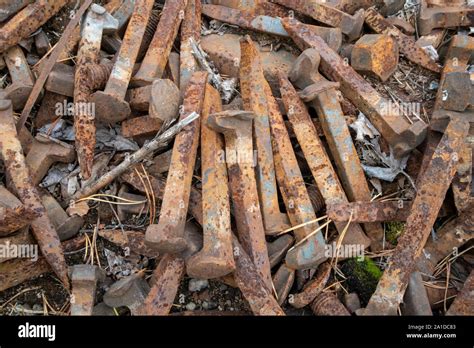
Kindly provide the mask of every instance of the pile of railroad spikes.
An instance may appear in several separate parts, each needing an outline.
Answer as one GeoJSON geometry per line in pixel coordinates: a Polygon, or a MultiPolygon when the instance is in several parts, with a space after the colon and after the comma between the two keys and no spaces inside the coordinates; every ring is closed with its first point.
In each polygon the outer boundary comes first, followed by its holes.
{"type": "Polygon", "coordinates": [[[185,278],[212,279],[240,289],[253,315],[284,315],[288,308],[309,308],[317,315],[473,315],[473,207],[472,162],[474,109],[473,50],[474,7],[468,1],[318,0],[209,0],[110,0],[102,5],[83,0],[74,9],[69,1],[14,1],[1,5],[0,51],[3,87],[0,91],[0,157],[2,161],[0,191],[0,292],[52,271],[74,298],[67,311],[72,315],[92,315],[100,308],[127,307],[132,315],[169,315],[185,278]],[[84,264],[68,264],[64,253],[91,246],[85,227],[93,208],[86,202],[100,201],[103,196],[119,201],[112,230],[97,221],[93,239],[102,238],[129,253],[150,257],[153,275],[148,281],[140,271],[115,282],[103,295],[103,303],[97,304],[96,291],[107,276],[92,254],[84,264]],[[416,102],[425,112],[404,108],[405,101],[388,88],[389,98],[381,90],[396,78],[402,64],[439,80],[434,107],[428,98],[416,102]],[[133,153],[114,148],[104,165],[102,148],[97,147],[99,130],[115,129],[137,146],[133,153]],[[42,182],[57,162],[78,166],[66,178],[76,175],[76,188],[55,190],[42,182]],[[367,154],[380,156],[401,165],[391,179],[381,176],[384,169],[367,165],[367,154]],[[67,10],[75,12],[53,47],[48,25],[67,10]],[[372,270],[376,285],[357,288],[353,283],[363,283],[365,278],[347,266],[354,260],[372,270]],[[125,231],[122,221],[141,213],[149,214],[146,225],[125,231]],[[71,125],[75,137],[66,140],[55,137],[54,128],[61,122],[71,125]],[[401,226],[395,238],[388,238],[389,226],[401,226]],[[23,251],[41,250],[33,263],[23,251]],[[280,46],[266,49],[261,36],[280,46]],[[400,188],[394,177],[410,179],[400,188]],[[396,14],[415,13],[407,19],[396,14]]]}

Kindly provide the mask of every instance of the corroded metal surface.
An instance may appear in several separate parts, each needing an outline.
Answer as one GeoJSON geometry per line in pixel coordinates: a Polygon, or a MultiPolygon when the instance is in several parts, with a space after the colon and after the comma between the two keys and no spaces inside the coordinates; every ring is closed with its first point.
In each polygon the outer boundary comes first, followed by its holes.
{"type": "Polygon", "coordinates": [[[154,79],[161,78],[164,72],[173,43],[177,35],[181,22],[184,17],[184,10],[187,4],[188,0],[167,0],[161,13],[160,19],[154,35],[146,54],[141,64],[140,68],[133,78],[132,83],[136,86],[142,86],[152,83],[154,79]]]}
{"type": "MultiPolygon", "coordinates": [[[[273,149],[274,154],[276,175],[282,197],[292,226],[295,226],[307,223],[316,219],[316,215],[307,191],[299,165],[292,146],[291,141],[282,116],[279,111],[278,106],[272,95],[268,84],[264,82],[264,87],[267,99],[273,149]]],[[[312,223],[297,229],[294,232],[297,242],[301,242],[304,238],[306,241],[289,251],[286,258],[286,265],[294,269],[307,269],[311,267],[316,267],[327,258],[324,255],[325,242],[321,231],[315,234],[312,232],[318,227],[318,223],[312,223]]]]}
{"type": "Polygon", "coordinates": [[[226,150],[226,157],[231,195],[233,203],[235,220],[237,227],[239,239],[243,247],[253,261],[268,289],[272,289],[270,266],[265,239],[265,232],[257,192],[257,187],[253,165],[252,121],[254,117],[252,113],[240,111],[229,111],[210,115],[208,123],[211,128],[224,134],[226,150]]]}
{"type": "Polygon", "coordinates": [[[154,0],[144,0],[136,4],[135,8],[126,30],[118,55],[104,91],[98,91],[93,94],[91,101],[95,103],[96,119],[104,123],[113,123],[122,121],[128,117],[131,111],[128,103],[124,100],[132,74],[132,72],[146,27],[143,23],[147,23],[151,14],[153,4],[154,0]]]}
{"type": "MultiPolygon", "coordinates": [[[[222,35],[214,34],[201,37],[201,48],[209,55],[209,59],[213,61],[220,74],[235,78],[239,78],[240,68],[240,61],[241,57],[240,42],[241,36],[236,34],[226,34],[222,35]]],[[[265,46],[259,45],[259,52],[264,73],[266,79],[270,85],[275,96],[279,96],[278,83],[278,74],[281,72],[288,73],[296,57],[294,54],[285,50],[279,50],[265,51],[265,46]]],[[[234,103],[228,104],[233,106],[239,103],[234,99],[234,103]]],[[[241,106],[236,109],[242,109],[241,106]]]]}
{"type": "Polygon", "coordinates": [[[318,316],[349,316],[350,314],[349,312],[339,300],[335,294],[328,292],[324,292],[317,297],[311,305],[311,308],[314,314],[318,316]]]}
{"type": "Polygon", "coordinates": [[[50,18],[56,14],[60,9],[69,2],[66,0],[40,0],[33,3],[24,8],[8,21],[0,30],[0,53],[4,52],[8,49],[35,32],[39,28],[50,18]]]}
{"type": "MultiPolygon", "coordinates": [[[[245,11],[241,11],[222,6],[214,5],[207,5],[205,3],[202,7],[202,13],[207,16],[217,20],[239,26],[243,28],[280,36],[287,37],[289,36],[282,24],[280,18],[278,18],[262,15],[257,15],[251,12],[245,11]]],[[[341,47],[342,41],[342,31],[338,28],[328,28],[311,25],[307,25],[309,29],[313,31],[324,39],[332,49],[337,50],[341,47]]]]}
{"type": "Polygon", "coordinates": [[[339,27],[342,31],[342,33],[346,34],[351,42],[359,37],[363,27],[364,21],[364,10],[360,9],[352,16],[333,7],[316,0],[273,0],[277,3],[293,9],[306,15],[310,16],[320,22],[333,27],[339,27]]]}
{"type": "Polygon", "coordinates": [[[125,250],[152,258],[159,258],[159,253],[149,248],[145,244],[145,236],[143,232],[139,231],[125,231],[122,233],[118,233],[114,230],[99,230],[98,233],[102,238],[104,238],[125,250]]]}
{"type": "Polygon", "coordinates": [[[404,232],[398,241],[397,246],[383,275],[379,282],[376,290],[363,314],[370,315],[396,315],[398,306],[401,302],[408,283],[409,277],[415,266],[416,260],[421,254],[430,233],[455,172],[459,152],[468,131],[467,122],[455,118],[449,124],[441,140],[432,157],[429,165],[418,184],[417,193],[412,206],[412,211],[407,220],[404,232]]]}
{"type": "Polygon", "coordinates": [[[391,104],[385,99],[364,79],[358,74],[349,65],[344,63],[343,59],[335,52],[329,48],[323,40],[306,29],[296,20],[283,19],[284,26],[300,49],[315,48],[319,53],[321,58],[320,71],[333,81],[341,82],[341,92],[362,112],[366,115],[382,135],[392,147],[396,156],[403,156],[419,145],[424,139],[426,135],[426,125],[419,121],[411,124],[401,115],[401,111],[395,107],[387,107],[391,104]]]}
{"type": "Polygon", "coordinates": [[[384,5],[384,0],[318,0],[321,2],[327,2],[331,6],[349,14],[353,14],[357,11],[361,9],[367,9],[373,6],[380,6],[384,5]]]}
{"type": "Polygon", "coordinates": [[[36,137],[32,145],[31,149],[26,157],[26,161],[31,173],[31,179],[34,185],[38,185],[47,173],[52,165],[57,162],[66,163],[70,163],[75,160],[76,156],[73,146],[69,144],[50,137],[46,135],[39,133],[36,137]]]}
{"type": "Polygon", "coordinates": [[[85,106],[76,108],[74,116],[75,144],[82,177],[87,180],[90,177],[92,168],[96,141],[95,133],[96,129],[95,124],[95,115],[91,107],[86,107],[90,102],[90,97],[92,93],[92,88],[88,73],[89,66],[99,64],[102,35],[105,29],[118,29],[118,21],[109,14],[103,7],[93,4],[87,14],[85,20],[82,32],[82,37],[78,49],[76,67],[74,79],[74,104],[77,106],[85,106]]]}
{"type": "Polygon", "coordinates": [[[163,121],[159,119],[148,116],[140,116],[125,120],[122,124],[122,134],[124,137],[131,138],[138,140],[145,138],[152,138],[161,130],[163,125],[163,121]]]}
{"type": "Polygon", "coordinates": [[[275,267],[276,265],[280,263],[285,256],[287,251],[291,246],[294,242],[294,238],[290,234],[286,234],[279,237],[272,242],[268,243],[267,241],[267,247],[269,258],[271,268],[275,267]]]}
{"type": "Polygon", "coordinates": [[[383,82],[387,81],[390,77],[398,68],[399,56],[399,51],[398,44],[391,36],[382,34],[368,34],[359,39],[355,44],[352,50],[351,57],[351,66],[358,72],[378,77],[383,82]]]}
{"type": "Polygon", "coordinates": [[[398,43],[400,51],[407,59],[429,70],[440,73],[441,69],[440,66],[435,62],[427,52],[415,43],[414,39],[402,33],[399,29],[387,22],[385,18],[374,9],[372,8],[366,11],[365,21],[367,25],[369,25],[371,29],[380,34],[387,34],[393,37],[398,43]]]}
{"type": "Polygon", "coordinates": [[[406,221],[411,211],[412,201],[388,201],[384,202],[380,201],[366,202],[338,203],[331,203],[327,205],[327,210],[328,218],[334,221],[339,222],[349,221],[350,219],[354,222],[358,222],[362,223],[371,222],[402,221],[406,221]]]}
{"type": "MultiPolygon", "coordinates": [[[[51,271],[51,269],[44,257],[39,257],[39,259],[34,262],[30,259],[19,258],[0,263],[0,292],[20,284],[25,281],[34,278],[51,271]]],[[[85,246],[85,240],[83,236],[77,238],[67,241],[61,244],[65,252],[75,251],[85,246]]]]}
{"type": "Polygon", "coordinates": [[[433,315],[429,300],[426,289],[421,276],[420,272],[416,271],[410,275],[408,285],[406,291],[404,295],[402,311],[404,315],[420,315],[429,316],[433,315]]]}
{"type": "Polygon", "coordinates": [[[13,116],[11,101],[3,99],[0,103],[0,155],[3,160],[8,178],[12,186],[20,199],[27,209],[34,211],[39,217],[32,221],[31,226],[35,237],[40,247],[41,251],[59,278],[67,288],[69,283],[66,264],[63,253],[57,233],[48,217],[39,197],[38,192],[32,182],[23,152],[17,134],[13,116]]]}
{"type": "Polygon", "coordinates": [[[190,79],[193,73],[199,70],[198,64],[194,56],[190,39],[192,39],[196,42],[199,42],[201,34],[201,1],[197,0],[187,0],[187,5],[184,14],[183,23],[181,27],[181,34],[180,39],[181,43],[180,48],[180,81],[179,86],[182,96],[185,92],[190,79]]]}
{"type": "MultiPolygon", "coordinates": [[[[371,201],[371,193],[340,104],[334,89],[330,89],[316,94],[311,102],[317,113],[325,136],[339,172],[340,177],[348,199],[352,201],[371,201]]],[[[324,152],[324,156],[313,156],[313,160],[317,163],[322,161],[328,164],[327,168],[332,169],[332,164],[327,159],[324,148],[320,144],[319,137],[312,122],[308,122],[309,115],[306,108],[295,94],[294,88],[286,79],[282,79],[280,83],[282,87],[286,86],[285,91],[287,97],[285,102],[288,108],[292,107],[296,114],[288,117],[296,120],[289,123],[304,122],[299,126],[300,130],[299,138],[304,139],[303,144],[306,140],[310,145],[305,147],[310,157],[313,151],[324,152]],[[315,150],[311,147],[319,143],[319,147],[315,150]],[[307,140],[306,132],[311,133],[307,140]],[[311,146],[311,142],[317,143],[311,146]]],[[[312,86],[320,86],[327,81],[318,73],[320,58],[319,54],[314,49],[308,49],[298,58],[290,72],[289,76],[295,85],[306,90],[312,86]]],[[[383,236],[383,230],[380,224],[364,224],[367,233],[373,241],[376,248],[380,244],[383,236]]],[[[344,194],[333,168],[331,175],[333,186],[339,194],[340,199],[344,194]]],[[[333,200],[333,192],[327,191],[323,198],[333,200]]],[[[360,236],[360,232],[355,232],[360,242],[364,240],[364,236],[360,236]]],[[[329,187],[325,180],[321,180],[320,185],[329,187]]],[[[363,245],[368,245],[367,240],[363,245]]],[[[319,188],[320,194],[323,189],[319,188]]]]}
{"type": "Polygon", "coordinates": [[[6,51],[3,56],[9,72],[12,82],[10,85],[5,88],[5,92],[9,99],[12,99],[13,110],[19,110],[23,108],[33,88],[34,82],[34,77],[30,69],[30,67],[20,46],[14,46],[6,51]]]}
{"type": "Polygon", "coordinates": [[[474,26],[474,6],[465,4],[464,0],[461,4],[456,4],[451,1],[446,1],[443,5],[445,6],[431,6],[430,1],[422,0],[421,3],[420,14],[418,18],[418,28],[421,35],[426,35],[432,32],[433,29],[438,28],[447,28],[465,26],[474,26]]]}
{"type": "Polygon", "coordinates": [[[0,22],[4,21],[16,13],[27,5],[33,2],[33,0],[10,0],[8,1],[2,1],[0,4],[0,22]]]}
{"type": "Polygon", "coordinates": [[[472,195],[473,161],[473,148],[466,144],[464,144],[459,156],[459,161],[456,175],[453,180],[452,187],[455,205],[458,212],[462,213],[474,205],[474,198],[472,195]]]}
{"type": "Polygon", "coordinates": [[[437,231],[436,240],[429,238],[423,249],[423,251],[417,261],[417,266],[420,271],[427,275],[432,275],[436,266],[441,260],[454,251],[455,251],[474,238],[474,207],[471,205],[469,210],[464,211],[461,215],[445,224],[442,228],[437,231]]]}
{"type": "Polygon", "coordinates": [[[276,293],[276,297],[279,305],[282,305],[286,300],[293,286],[295,278],[295,273],[296,273],[294,269],[290,268],[283,262],[273,276],[272,280],[274,288],[276,293]]]}
{"type": "Polygon", "coordinates": [[[332,269],[330,263],[326,262],[321,265],[318,269],[316,278],[314,279],[305,286],[302,292],[295,294],[289,302],[293,307],[298,308],[302,308],[306,306],[312,302],[320,294],[321,294],[327,283],[332,269]]]}
{"type": "Polygon", "coordinates": [[[85,264],[81,264],[72,266],[72,271],[71,280],[72,284],[71,307],[71,315],[86,316],[92,315],[92,312],[95,301],[96,289],[99,281],[103,280],[105,277],[105,272],[100,268],[98,266],[85,264]]]}
{"type": "Polygon", "coordinates": [[[474,271],[471,272],[468,278],[467,278],[461,291],[456,297],[446,314],[447,316],[451,316],[455,315],[460,316],[474,316],[474,271]]]}
{"type": "Polygon", "coordinates": [[[140,312],[143,304],[147,297],[150,291],[150,287],[143,277],[144,273],[140,272],[138,273],[134,273],[126,277],[119,280],[110,286],[110,287],[104,295],[103,299],[105,304],[111,307],[127,307],[133,315],[141,314],[140,312]]]}
{"type": "Polygon", "coordinates": [[[208,84],[206,88],[206,94],[203,107],[201,126],[201,161],[202,183],[203,221],[203,249],[188,260],[186,268],[188,276],[201,279],[217,278],[232,272],[235,268],[232,245],[228,180],[226,164],[222,159],[224,152],[224,144],[222,135],[211,129],[207,124],[209,115],[222,111],[222,107],[219,94],[215,89],[208,84]]]}
{"type": "MultiPolygon", "coordinates": [[[[474,51],[474,38],[466,35],[455,35],[451,40],[445,60],[438,91],[436,98],[435,109],[442,109],[444,102],[451,99],[449,93],[446,96],[447,89],[446,91],[445,85],[446,77],[452,73],[461,73],[466,72],[469,62],[474,51]]],[[[471,97],[467,92],[465,96],[471,97]]]]}
{"type": "Polygon", "coordinates": [[[26,209],[24,205],[9,191],[4,186],[0,185],[0,237],[6,236],[28,225],[38,215],[30,210],[26,209]]]}
{"type": "MultiPolygon", "coordinates": [[[[200,119],[197,119],[187,126],[176,136],[173,148],[173,152],[160,213],[160,218],[158,224],[153,224],[148,227],[146,233],[146,241],[151,248],[155,249],[159,252],[165,252],[176,253],[184,250],[186,246],[186,242],[183,237],[187,213],[194,167],[196,159],[199,140],[199,135],[200,119]]],[[[189,83],[184,100],[184,109],[180,119],[183,119],[192,112],[201,113],[207,80],[207,73],[203,72],[196,72],[192,77],[189,83]]]]}
{"type": "Polygon", "coordinates": [[[137,309],[137,314],[142,315],[165,315],[169,314],[178,290],[178,288],[185,271],[185,264],[184,259],[177,255],[165,254],[161,259],[154,271],[153,276],[156,280],[143,304],[137,309]]]}
{"type": "Polygon", "coordinates": [[[40,193],[41,201],[47,212],[47,214],[58,234],[60,241],[64,241],[73,237],[77,234],[84,223],[84,219],[78,215],[69,216],[59,203],[48,191],[42,190],[40,193]]]}
{"type": "MultiPolygon", "coordinates": [[[[288,80],[282,76],[280,81],[282,97],[287,113],[289,119],[315,181],[326,203],[327,204],[343,202],[348,202],[347,198],[344,192],[341,184],[323,145],[319,137],[309,114],[304,104],[298,97],[294,88],[288,80]]],[[[365,248],[370,245],[370,241],[358,224],[351,224],[343,241],[344,244],[354,244],[361,245],[365,248]]],[[[321,103],[328,115],[330,111],[333,118],[337,117],[337,111],[333,112],[329,109],[329,105],[321,103]]],[[[337,229],[340,234],[344,231],[346,223],[335,223],[337,229]]],[[[328,92],[326,97],[334,98],[328,92]]],[[[364,179],[361,184],[365,184],[365,176],[364,179]]]]}
{"type": "Polygon", "coordinates": [[[236,264],[236,269],[234,273],[235,280],[243,295],[249,304],[252,311],[255,315],[285,315],[285,314],[272,294],[271,287],[261,276],[261,272],[255,265],[255,264],[234,236],[233,238],[234,256],[236,264]]]}
{"type": "MultiPolygon", "coordinates": [[[[10,260],[18,258],[27,258],[28,254],[27,253],[21,254],[20,251],[22,246],[29,245],[33,245],[35,241],[29,231],[29,227],[25,227],[19,231],[6,237],[0,238],[0,248],[3,250],[7,250],[13,247],[17,248],[18,252],[14,253],[8,253],[2,252],[0,255],[0,263],[10,260]]],[[[31,252],[28,259],[32,262],[35,262],[35,257],[31,252]]]]}
{"type": "MultiPolygon", "coordinates": [[[[278,200],[278,193],[274,165],[274,158],[272,148],[269,119],[269,104],[266,96],[265,86],[267,83],[264,77],[261,61],[259,53],[251,39],[247,36],[241,43],[240,83],[244,109],[255,113],[254,124],[254,140],[257,153],[257,166],[256,170],[257,176],[258,190],[266,234],[272,235],[282,231],[289,227],[288,217],[280,211],[278,200]]],[[[253,155],[249,158],[253,159],[253,155]]]]}

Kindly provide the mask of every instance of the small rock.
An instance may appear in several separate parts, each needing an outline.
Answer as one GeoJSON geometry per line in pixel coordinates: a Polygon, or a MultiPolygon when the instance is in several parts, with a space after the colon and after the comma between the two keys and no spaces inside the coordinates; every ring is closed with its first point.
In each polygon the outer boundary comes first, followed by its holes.
{"type": "Polygon", "coordinates": [[[228,300],[224,303],[228,306],[231,306],[232,304],[233,303],[229,300],[228,300]]]}
{"type": "Polygon", "coordinates": [[[221,284],[219,288],[222,292],[223,291],[227,289],[227,285],[223,284],[222,285],[221,284]]]}
{"type": "Polygon", "coordinates": [[[191,292],[201,291],[209,286],[209,284],[208,280],[194,279],[190,279],[188,286],[188,290],[191,292]]]}
{"type": "Polygon", "coordinates": [[[191,302],[186,305],[186,309],[191,311],[195,310],[196,306],[196,304],[192,302],[191,302]]]}
{"type": "Polygon", "coordinates": [[[205,310],[207,310],[209,307],[209,303],[206,301],[205,300],[202,304],[202,308],[205,310]]]}
{"type": "Polygon", "coordinates": [[[43,310],[43,306],[39,304],[34,304],[32,308],[32,310],[37,311],[41,311],[43,310]]]}

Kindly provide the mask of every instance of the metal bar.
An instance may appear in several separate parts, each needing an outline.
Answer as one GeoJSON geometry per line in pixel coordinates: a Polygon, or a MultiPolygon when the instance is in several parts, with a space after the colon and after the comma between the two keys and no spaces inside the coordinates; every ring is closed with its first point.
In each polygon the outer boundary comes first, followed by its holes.
{"type": "Polygon", "coordinates": [[[416,264],[416,260],[420,255],[429,236],[447,191],[455,174],[459,151],[468,132],[467,122],[457,119],[452,119],[449,124],[440,142],[433,155],[429,165],[419,182],[417,194],[413,202],[412,211],[407,220],[404,232],[400,238],[388,266],[378,284],[376,291],[372,296],[364,312],[365,315],[396,315],[398,307],[402,300],[411,274],[416,264]]]}
{"type": "Polygon", "coordinates": [[[257,176],[258,190],[264,222],[266,234],[272,235],[282,231],[290,227],[288,217],[280,211],[273,156],[269,120],[269,106],[264,87],[267,82],[264,77],[260,56],[258,51],[251,39],[247,36],[241,43],[240,83],[244,109],[255,113],[254,124],[254,140],[257,151],[257,176]]]}
{"type": "MultiPolygon", "coordinates": [[[[184,231],[188,207],[193,174],[199,141],[199,137],[200,119],[198,118],[185,128],[176,136],[174,144],[172,157],[161,208],[159,223],[148,226],[146,233],[146,241],[149,247],[163,253],[176,253],[182,251],[186,248],[186,242],[184,238],[184,231]]],[[[189,82],[184,101],[184,109],[180,119],[182,120],[192,112],[201,113],[204,99],[207,80],[207,72],[195,72],[189,82]]]]}

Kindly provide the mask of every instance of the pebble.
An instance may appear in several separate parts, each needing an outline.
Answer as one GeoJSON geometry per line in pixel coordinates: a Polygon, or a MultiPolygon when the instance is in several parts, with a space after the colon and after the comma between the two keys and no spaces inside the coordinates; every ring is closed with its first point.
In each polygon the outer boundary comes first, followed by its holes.
{"type": "Polygon", "coordinates": [[[207,310],[209,307],[209,305],[207,301],[204,301],[202,304],[202,308],[205,310],[207,310]]]}
{"type": "Polygon", "coordinates": [[[192,302],[191,302],[186,305],[186,309],[191,311],[195,310],[196,306],[196,304],[192,302]]]}
{"type": "Polygon", "coordinates": [[[191,292],[201,291],[209,286],[209,284],[208,280],[194,279],[190,279],[188,286],[188,290],[191,292]]]}

